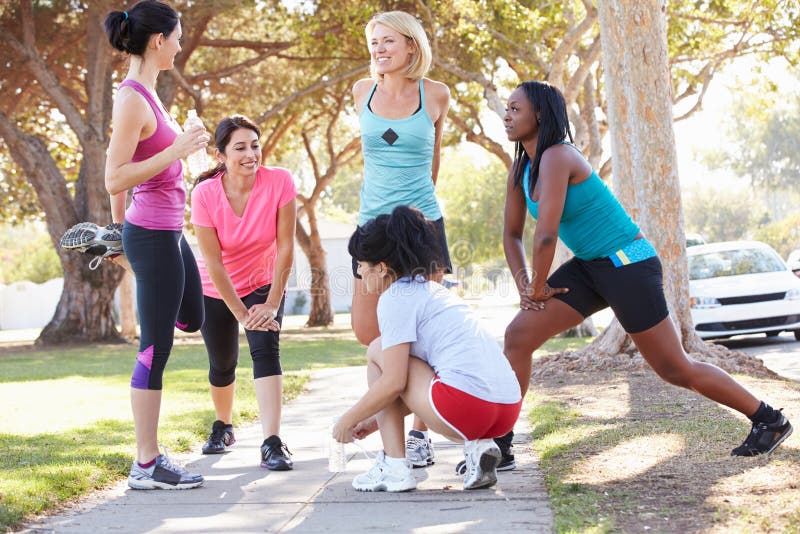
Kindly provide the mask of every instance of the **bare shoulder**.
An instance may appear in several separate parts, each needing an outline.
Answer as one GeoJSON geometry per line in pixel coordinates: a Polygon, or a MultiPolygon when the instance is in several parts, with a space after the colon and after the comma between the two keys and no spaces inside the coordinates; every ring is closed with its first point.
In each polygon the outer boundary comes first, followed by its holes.
{"type": "Polygon", "coordinates": [[[144,96],[134,89],[128,86],[120,88],[114,99],[113,114],[117,117],[132,121],[137,121],[143,124],[149,115],[149,105],[144,96]]]}
{"type": "Polygon", "coordinates": [[[573,145],[560,143],[547,148],[544,152],[541,159],[540,168],[558,169],[567,170],[570,177],[582,174],[587,168],[591,169],[590,165],[578,148],[573,145]]]}
{"type": "Polygon", "coordinates": [[[423,82],[426,93],[432,95],[436,101],[444,102],[448,102],[450,97],[450,88],[444,83],[427,78],[423,78],[423,82]]]}
{"type": "Polygon", "coordinates": [[[352,92],[353,96],[357,99],[364,96],[371,87],[374,82],[371,78],[364,78],[355,82],[352,88],[352,92]]]}

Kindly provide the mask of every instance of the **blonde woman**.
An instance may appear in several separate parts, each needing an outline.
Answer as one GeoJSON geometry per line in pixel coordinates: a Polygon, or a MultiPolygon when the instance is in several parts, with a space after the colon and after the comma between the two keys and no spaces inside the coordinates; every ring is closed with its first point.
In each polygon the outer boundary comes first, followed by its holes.
{"type": "MultiPolygon", "coordinates": [[[[371,59],[370,68],[371,77],[357,81],[353,88],[354,103],[359,114],[364,162],[364,179],[360,196],[359,227],[377,216],[390,213],[396,206],[410,206],[419,209],[427,219],[434,221],[446,272],[451,270],[443,218],[434,190],[439,170],[440,150],[444,124],[449,107],[450,92],[447,85],[424,77],[432,65],[432,54],[425,31],[417,19],[404,11],[378,13],[366,25],[365,32],[371,59]]],[[[367,347],[380,335],[377,316],[378,295],[367,292],[353,258],[354,286],[351,321],[356,338],[367,347]]],[[[407,457],[415,467],[424,467],[433,463],[433,449],[425,426],[417,418],[407,440],[407,457]]]]}

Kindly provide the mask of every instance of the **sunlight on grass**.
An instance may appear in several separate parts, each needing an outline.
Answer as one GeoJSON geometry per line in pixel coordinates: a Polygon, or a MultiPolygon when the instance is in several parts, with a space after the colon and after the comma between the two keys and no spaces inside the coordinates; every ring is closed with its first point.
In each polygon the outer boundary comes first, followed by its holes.
{"type": "Polygon", "coordinates": [[[103,381],[74,376],[65,379],[4,383],[0,384],[0,405],[4,406],[4,410],[0,413],[0,426],[4,433],[28,436],[48,432],[58,432],[82,425],[87,425],[102,419],[118,418],[130,414],[130,395],[126,381],[112,379],[103,381]]]}
{"type": "Polygon", "coordinates": [[[560,403],[549,401],[529,393],[533,406],[528,415],[530,421],[534,448],[539,455],[541,467],[545,473],[545,483],[554,513],[554,531],[558,533],[587,532],[602,534],[613,531],[613,524],[607,519],[600,516],[600,494],[588,485],[566,481],[561,455],[572,450],[578,442],[587,439],[594,433],[603,429],[601,425],[585,426],[578,423],[579,413],[560,403]]]}
{"type": "MultiPolygon", "coordinates": [[[[28,515],[48,510],[68,500],[127,476],[135,447],[130,402],[130,375],[137,350],[135,345],[99,345],[53,350],[25,350],[0,356],[0,451],[0,532],[18,524],[28,515]]],[[[207,356],[203,344],[184,343],[175,345],[165,372],[159,440],[168,449],[180,452],[195,448],[204,440],[215,417],[209,393],[207,356]]],[[[364,364],[364,348],[352,338],[352,333],[316,335],[313,339],[304,340],[300,333],[280,343],[285,403],[301,394],[312,369],[364,364]]],[[[242,343],[240,350],[234,418],[235,425],[257,421],[258,409],[253,387],[252,364],[247,345],[242,343]]]]}
{"type": "Polygon", "coordinates": [[[684,452],[685,444],[684,436],[675,434],[659,433],[630,439],[574,464],[571,470],[572,474],[566,477],[566,482],[599,485],[636,477],[648,471],[660,463],[668,461],[672,458],[684,452]]]}

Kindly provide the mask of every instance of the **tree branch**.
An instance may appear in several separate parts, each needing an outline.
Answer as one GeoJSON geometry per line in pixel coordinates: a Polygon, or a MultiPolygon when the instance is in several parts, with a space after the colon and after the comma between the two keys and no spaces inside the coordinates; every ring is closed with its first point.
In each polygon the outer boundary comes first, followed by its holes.
{"type": "Polygon", "coordinates": [[[598,16],[597,9],[591,6],[585,4],[586,12],[586,16],[582,22],[568,31],[555,51],[551,61],[552,69],[547,77],[548,81],[558,86],[563,85],[564,70],[568,63],[568,58],[573,52],[581,38],[594,27],[598,16]]]}
{"type": "MultiPolygon", "coordinates": [[[[50,96],[73,130],[82,144],[87,142],[90,130],[79,109],[59,83],[58,79],[39,56],[35,48],[29,47],[22,43],[10,31],[0,31],[0,41],[4,42],[22,59],[24,64],[29,71],[38,81],[45,92],[50,96]]],[[[33,25],[32,20],[26,23],[33,25]]]]}
{"type": "Polygon", "coordinates": [[[480,74],[469,72],[461,68],[438,57],[434,58],[434,64],[440,68],[466,81],[471,81],[480,85],[484,90],[484,96],[490,109],[502,118],[505,114],[505,107],[497,92],[495,85],[480,74]]]}
{"type": "Polygon", "coordinates": [[[447,118],[464,133],[467,141],[476,144],[486,150],[500,159],[508,170],[512,164],[512,157],[505,151],[501,145],[486,135],[483,128],[478,120],[480,132],[476,133],[474,129],[470,128],[465,120],[456,114],[452,114],[447,118]]]}
{"type": "Polygon", "coordinates": [[[269,119],[282,111],[291,104],[316,91],[331,86],[348,79],[368,69],[368,66],[361,66],[346,72],[330,78],[324,76],[317,82],[303,89],[294,92],[289,96],[279,102],[255,120],[256,124],[262,124],[269,119]]]}

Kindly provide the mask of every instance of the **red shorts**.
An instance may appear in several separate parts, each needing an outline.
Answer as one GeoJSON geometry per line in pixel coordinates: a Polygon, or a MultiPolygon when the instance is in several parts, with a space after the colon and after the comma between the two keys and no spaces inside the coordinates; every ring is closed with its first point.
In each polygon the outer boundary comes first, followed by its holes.
{"type": "Polygon", "coordinates": [[[486,439],[502,436],[512,430],[519,416],[522,400],[512,404],[504,404],[485,401],[441,382],[437,376],[433,378],[429,392],[429,397],[433,408],[439,417],[466,440],[486,439]]]}

